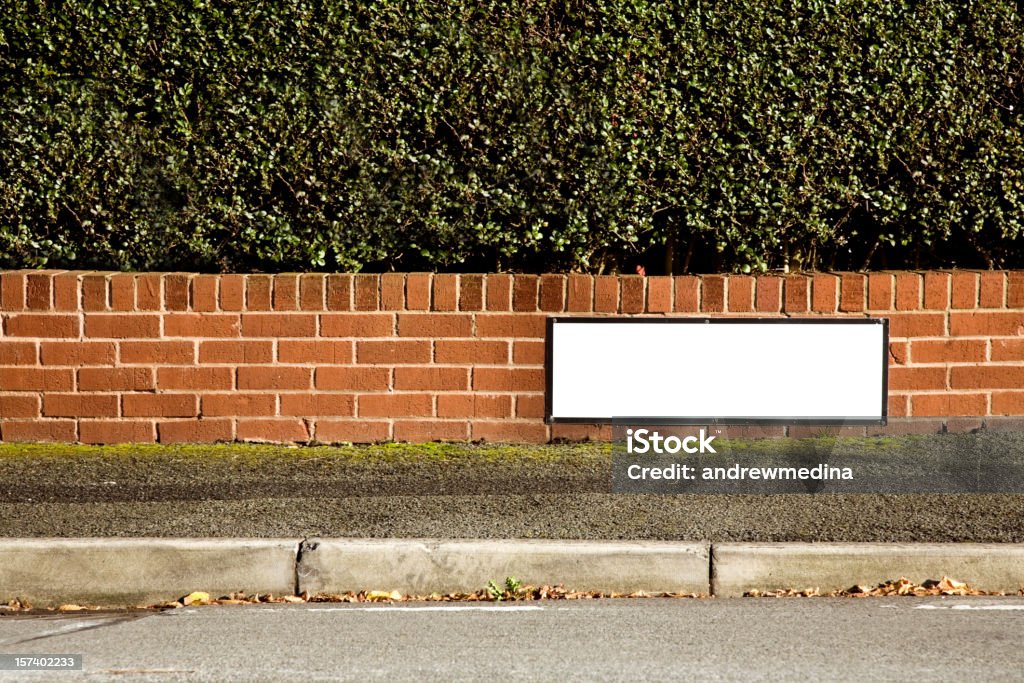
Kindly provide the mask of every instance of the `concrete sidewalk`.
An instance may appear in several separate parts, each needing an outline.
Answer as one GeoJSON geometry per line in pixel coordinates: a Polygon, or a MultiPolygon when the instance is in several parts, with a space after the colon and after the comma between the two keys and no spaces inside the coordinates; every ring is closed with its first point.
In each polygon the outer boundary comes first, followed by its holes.
{"type": "Polygon", "coordinates": [[[16,598],[39,607],[71,602],[112,606],[134,606],[169,600],[199,589],[216,595],[232,592],[291,594],[395,589],[404,594],[471,592],[512,575],[527,585],[557,584],[580,591],[693,593],[723,597],[742,596],[745,592],[814,587],[824,592],[905,577],[917,582],[951,576],[979,590],[1015,594],[1024,586],[1024,544],[695,543],[654,541],[452,540],[420,539],[168,539],[162,538],[0,539],[0,603],[16,598]]]}

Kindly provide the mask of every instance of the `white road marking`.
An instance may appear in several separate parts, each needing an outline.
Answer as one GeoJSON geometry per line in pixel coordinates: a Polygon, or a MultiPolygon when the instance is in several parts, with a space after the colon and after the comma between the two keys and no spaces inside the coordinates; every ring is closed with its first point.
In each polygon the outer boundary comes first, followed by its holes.
{"type": "Polygon", "coordinates": [[[1024,604],[986,605],[952,604],[954,605],[918,605],[916,609],[943,610],[970,610],[993,611],[1024,611],[1024,604]]]}

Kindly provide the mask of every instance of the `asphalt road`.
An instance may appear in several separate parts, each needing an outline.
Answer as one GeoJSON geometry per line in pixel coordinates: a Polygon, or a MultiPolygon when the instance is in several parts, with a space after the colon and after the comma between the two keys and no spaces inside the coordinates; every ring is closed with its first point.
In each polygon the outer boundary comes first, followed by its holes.
{"type": "Polygon", "coordinates": [[[663,599],[493,604],[489,603],[366,605],[273,605],[188,608],[143,616],[123,613],[44,617],[0,617],[0,653],[84,655],[84,671],[41,674],[0,672],[0,681],[49,680],[197,681],[364,680],[552,680],[566,681],[639,680],[1020,680],[1024,662],[1020,624],[1024,614],[1024,598],[955,598],[781,599],[663,599]]]}

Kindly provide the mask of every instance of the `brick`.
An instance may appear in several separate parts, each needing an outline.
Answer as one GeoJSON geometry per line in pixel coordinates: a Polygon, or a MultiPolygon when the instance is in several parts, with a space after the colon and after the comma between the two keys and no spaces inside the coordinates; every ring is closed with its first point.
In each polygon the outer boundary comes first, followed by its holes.
{"type": "Polygon", "coordinates": [[[311,416],[354,416],[355,399],[352,395],[344,394],[283,394],[280,398],[280,409],[281,415],[306,417],[311,416]]]}
{"type": "Polygon", "coordinates": [[[366,314],[348,313],[346,314],[325,314],[320,316],[320,335],[326,337],[388,337],[393,335],[395,324],[395,314],[366,314]]]}
{"type": "Polygon", "coordinates": [[[535,275],[521,274],[514,275],[513,286],[512,311],[533,313],[538,310],[539,281],[539,277],[535,275]]]}
{"type": "Polygon", "coordinates": [[[195,353],[194,342],[190,341],[125,341],[120,343],[120,362],[125,364],[172,365],[190,365],[195,363],[195,353]]]}
{"type": "Polygon", "coordinates": [[[645,308],[645,282],[646,278],[638,275],[624,275],[620,277],[620,306],[622,313],[631,314],[636,314],[643,313],[645,308]]]}
{"type": "Polygon", "coordinates": [[[375,311],[379,309],[380,280],[380,276],[376,274],[359,274],[354,276],[353,280],[354,296],[353,300],[354,306],[354,310],[365,311],[375,311]]]}
{"type": "Polygon", "coordinates": [[[433,367],[400,367],[395,369],[394,386],[395,390],[431,390],[440,391],[469,390],[469,370],[465,368],[433,367]]]}
{"type": "Polygon", "coordinates": [[[362,443],[372,443],[389,440],[390,436],[390,426],[388,422],[360,420],[317,420],[315,424],[315,432],[317,441],[324,443],[337,443],[341,442],[362,443]]]}
{"type": "Polygon", "coordinates": [[[936,340],[913,340],[911,348],[911,358],[914,363],[965,363],[984,362],[986,358],[987,341],[981,340],[943,339],[936,340]]]}
{"type": "Polygon", "coordinates": [[[78,387],[80,391],[140,391],[156,389],[152,369],[148,367],[139,367],[137,368],[83,368],[78,370],[78,387]]]}
{"type": "Polygon", "coordinates": [[[151,338],[160,336],[160,316],[152,314],[104,314],[93,313],[85,315],[85,337],[118,339],[131,338],[151,338]]]}
{"type": "Polygon", "coordinates": [[[144,274],[136,275],[135,279],[136,301],[136,309],[140,311],[158,311],[163,310],[163,283],[161,275],[155,274],[144,274]]]}
{"type": "Polygon", "coordinates": [[[539,310],[546,312],[561,312],[565,310],[565,293],[566,279],[564,276],[555,274],[546,274],[540,277],[539,290],[539,310]]]}
{"type": "Polygon", "coordinates": [[[532,341],[515,341],[513,344],[513,362],[517,365],[544,365],[546,361],[546,346],[544,342],[532,341]]]}
{"type": "Polygon", "coordinates": [[[840,277],[840,297],[839,310],[842,312],[863,312],[866,308],[865,292],[867,285],[867,276],[862,273],[843,273],[840,277]]]}
{"type": "Polygon", "coordinates": [[[278,274],[273,277],[273,285],[272,306],[274,311],[293,311],[298,310],[298,292],[299,286],[297,274],[278,274]]]}
{"type": "Polygon", "coordinates": [[[322,274],[312,273],[301,275],[299,279],[299,299],[300,309],[304,311],[321,311],[325,309],[325,276],[322,274]]]}
{"type": "Polygon", "coordinates": [[[246,313],[241,315],[241,326],[242,336],[249,338],[256,337],[292,338],[297,337],[312,337],[316,335],[317,327],[317,318],[315,314],[300,313],[250,314],[246,313]]]}
{"type": "Polygon", "coordinates": [[[544,391],[546,384],[545,373],[543,369],[522,368],[475,368],[473,375],[473,389],[477,391],[544,391]]]}
{"type": "Polygon", "coordinates": [[[0,273],[0,310],[7,311],[17,311],[24,310],[26,302],[27,276],[24,272],[13,271],[0,273]]]}
{"type": "Polygon", "coordinates": [[[277,401],[275,395],[262,393],[244,393],[235,392],[228,394],[206,394],[201,397],[201,410],[204,417],[231,416],[273,416],[276,412],[277,401]]]}
{"type": "Polygon", "coordinates": [[[594,281],[592,276],[580,274],[569,274],[567,284],[567,310],[573,312],[593,312],[594,281]]]}
{"type": "Polygon", "coordinates": [[[216,311],[218,307],[218,293],[217,289],[219,280],[218,276],[212,275],[198,275],[192,278],[191,285],[190,301],[192,310],[199,312],[209,312],[216,311]]]}
{"type": "Polygon", "coordinates": [[[924,274],[924,308],[931,310],[940,310],[945,311],[949,309],[950,291],[950,274],[945,272],[931,271],[924,274]]]}
{"type": "Polygon", "coordinates": [[[1024,415],[1024,391],[1015,391],[1013,392],[993,392],[991,399],[991,413],[994,415],[1024,415]]]}
{"type": "Polygon", "coordinates": [[[803,275],[790,275],[785,277],[784,282],[784,309],[786,313],[805,313],[809,311],[809,301],[810,279],[803,275]]]}
{"type": "Polygon", "coordinates": [[[272,280],[271,276],[265,275],[248,275],[246,278],[246,301],[245,310],[250,311],[268,311],[272,309],[272,280]]]}
{"type": "Polygon", "coordinates": [[[0,395],[0,417],[5,418],[36,418],[41,415],[39,395],[35,394],[16,394],[14,395],[0,395]]]}
{"type": "Polygon", "coordinates": [[[353,287],[351,275],[339,274],[327,275],[326,284],[326,298],[328,310],[335,311],[349,311],[353,310],[352,299],[352,293],[353,287]]]}
{"type": "MultiPolygon", "coordinates": [[[[166,313],[164,317],[164,337],[238,337],[242,328],[241,317],[238,313],[166,313]]],[[[268,318],[273,319],[280,317],[279,315],[263,315],[258,313],[253,316],[260,319],[268,318]]],[[[316,326],[314,317],[311,328],[315,331],[316,326]]],[[[243,317],[249,317],[248,313],[243,317]]],[[[310,327],[307,321],[307,328],[310,327]]]]}
{"type": "Polygon", "coordinates": [[[379,391],[389,390],[390,382],[390,370],[386,368],[368,367],[320,367],[315,369],[315,387],[319,390],[379,391]]]}
{"type": "Polygon", "coordinates": [[[432,415],[432,396],[428,394],[365,394],[358,397],[358,415],[362,417],[427,417],[432,415]]]}
{"type": "Polygon", "coordinates": [[[782,309],[784,278],[776,276],[757,276],[756,281],[755,304],[756,311],[760,313],[779,313],[782,309]]]}
{"type": "Polygon", "coordinates": [[[448,364],[482,365],[493,364],[507,364],[509,357],[509,346],[507,342],[503,341],[469,340],[443,340],[434,341],[434,362],[448,364]]]}
{"type": "Polygon", "coordinates": [[[32,420],[30,421],[12,421],[0,422],[0,435],[5,442],[77,442],[76,425],[75,420],[32,420]]]}
{"type": "Polygon", "coordinates": [[[430,337],[434,338],[449,337],[472,337],[473,316],[469,314],[463,314],[449,313],[445,314],[427,313],[403,313],[398,315],[398,335],[404,337],[430,337]]]}
{"type": "Polygon", "coordinates": [[[431,354],[431,342],[425,340],[419,341],[401,340],[403,341],[358,341],[356,348],[356,359],[358,363],[367,364],[416,364],[429,363],[431,354]]]}
{"type": "Polygon", "coordinates": [[[319,365],[328,365],[351,364],[354,360],[354,345],[352,341],[318,340],[304,340],[300,341],[282,340],[278,342],[278,361],[284,363],[307,363],[319,365]]]}
{"type": "Polygon", "coordinates": [[[515,415],[520,418],[544,418],[546,409],[545,397],[542,395],[521,395],[516,397],[516,406],[515,415]]]}
{"type": "Polygon", "coordinates": [[[312,386],[312,368],[285,366],[243,366],[238,368],[237,375],[238,389],[309,390],[312,386]]]}
{"type": "Polygon", "coordinates": [[[415,310],[426,311],[430,309],[431,301],[431,289],[432,285],[431,274],[427,273],[415,273],[406,275],[406,302],[405,306],[407,310],[415,310]]]}
{"type": "Polygon", "coordinates": [[[613,437],[611,425],[593,424],[553,424],[551,428],[551,441],[568,442],[611,441],[613,437]]]}
{"type": "Polygon", "coordinates": [[[1005,301],[1005,291],[1006,277],[1003,272],[994,272],[990,271],[981,273],[980,278],[980,283],[979,306],[982,308],[1003,308],[1005,301]]]}
{"type": "Polygon", "coordinates": [[[184,311],[188,310],[189,302],[190,276],[188,274],[176,273],[171,273],[163,275],[164,309],[170,311],[184,311]]]}
{"type": "Polygon", "coordinates": [[[26,306],[29,310],[44,311],[50,310],[52,305],[52,286],[53,272],[43,272],[41,273],[29,273],[26,277],[26,306]]]}
{"type": "Polygon", "coordinates": [[[53,306],[54,310],[63,311],[78,311],[80,304],[79,281],[79,274],[75,272],[70,272],[55,275],[52,282],[53,292],[53,306]]]}
{"type": "Polygon", "coordinates": [[[946,388],[946,367],[889,367],[889,390],[933,390],[946,388]]]}
{"type": "Polygon", "coordinates": [[[608,313],[614,313],[618,312],[619,306],[619,278],[616,276],[597,276],[595,279],[595,301],[594,308],[595,312],[608,313]]]}
{"type": "Polygon", "coordinates": [[[85,275],[81,278],[82,300],[82,308],[86,311],[104,311],[108,310],[108,281],[106,275],[94,274],[85,275]]]}
{"type": "Polygon", "coordinates": [[[812,311],[819,313],[835,313],[838,309],[838,296],[839,278],[834,275],[825,273],[816,273],[812,279],[812,311]]]}
{"type": "Polygon", "coordinates": [[[894,309],[893,300],[893,293],[895,288],[893,275],[888,273],[870,273],[868,276],[868,308],[871,310],[882,310],[887,311],[894,309]]]}
{"type": "Polygon", "coordinates": [[[160,390],[229,390],[234,388],[234,369],[226,367],[201,367],[197,368],[179,367],[166,367],[157,369],[157,384],[160,390]]]}
{"type": "Polygon", "coordinates": [[[97,420],[79,420],[79,439],[82,443],[91,444],[137,443],[150,443],[156,441],[155,424],[151,421],[97,420]]]}
{"type": "Polygon", "coordinates": [[[515,314],[507,315],[496,314],[492,315],[483,314],[476,317],[476,337],[492,337],[544,338],[546,334],[546,317],[542,315],[515,314]]]}
{"type": "Polygon", "coordinates": [[[469,427],[467,421],[408,420],[394,422],[394,441],[418,442],[464,440],[468,439],[469,427]]]}
{"type": "Polygon", "coordinates": [[[437,311],[457,311],[459,283],[458,285],[458,275],[448,273],[443,273],[439,274],[435,274],[432,279],[432,310],[437,311]]]}
{"type": "Polygon", "coordinates": [[[951,312],[950,317],[950,333],[954,336],[1024,336],[1024,310],[1021,311],[991,312],[951,312]]]}
{"type": "Polygon", "coordinates": [[[135,275],[127,273],[116,273],[111,276],[110,281],[110,305],[113,310],[126,312],[136,310],[135,275]]]}
{"type": "Polygon", "coordinates": [[[42,364],[50,366],[113,365],[116,359],[116,345],[112,342],[93,342],[71,341],[65,342],[56,341],[52,342],[42,342],[40,345],[42,364]]]}
{"type": "Polygon", "coordinates": [[[995,339],[991,340],[991,361],[1024,361],[1024,338],[1017,338],[1015,339],[995,339]]]}
{"type": "MultiPolygon", "coordinates": [[[[199,343],[199,363],[204,364],[246,364],[269,363],[273,362],[273,341],[229,340],[231,341],[203,341],[199,343]]],[[[281,344],[290,343],[282,341],[281,344]]]]}
{"type": "Polygon", "coordinates": [[[198,415],[198,397],[192,394],[124,394],[123,399],[123,408],[125,417],[194,417],[198,415]]]}
{"type": "Polygon", "coordinates": [[[687,275],[674,277],[674,311],[681,312],[695,313],[700,311],[700,278],[693,276],[687,275]]]}
{"type": "Polygon", "coordinates": [[[233,441],[233,425],[231,420],[225,419],[200,419],[190,420],[159,421],[157,425],[158,437],[159,442],[165,444],[188,443],[208,443],[233,441]]]}
{"type": "Polygon", "coordinates": [[[231,274],[220,276],[219,287],[219,301],[220,309],[224,311],[241,311],[245,309],[246,301],[246,279],[244,275],[231,274]]]}
{"type": "Polygon", "coordinates": [[[512,276],[507,274],[490,274],[486,276],[486,309],[489,311],[511,311],[512,291],[512,276]]]}
{"type": "Polygon", "coordinates": [[[283,419],[239,419],[237,426],[237,439],[241,441],[248,441],[282,443],[304,443],[310,441],[310,434],[305,422],[300,419],[283,419]]]}
{"type": "Polygon", "coordinates": [[[909,343],[907,342],[891,342],[889,345],[889,364],[905,365],[908,359],[909,343]]]}
{"type": "Polygon", "coordinates": [[[909,396],[905,395],[897,395],[891,394],[888,396],[887,409],[887,415],[890,417],[904,417],[909,415],[909,396]]]}
{"type": "Polygon", "coordinates": [[[403,310],[405,305],[405,276],[398,273],[386,273],[381,276],[381,309],[386,310],[403,310]]]}
{"type": "Polygon", "coordinates": [[[664,313],[671,312],[672,308],[672,278],[665,276],[655,276],[647,278],[647,312],[654,313],[664,313]]]}
{"type": "Polygon", "coordinates": [[[889,320],[889,328],[890,337],[900,338],[915,337],[937,337],[945,335],[945,314],[937,313],[908,313],[904,314],[891,314],[886,316],[889,320]]]}
{"type": "Polygon", "coordinates": [[[731,312],[752,312],[754,309],[754,290],[755,280],[752,276],[735,275],[728,277],[728,310],[731,312]]]}
{"type": "Polygon", "coordinates": [[[437,396],[437,417],[457,417],[466,418],[481,417],[502,418],[511,416],[512,400],[510,395],[460,394],[442,394],[437,396]]]}
{"type": "Polygon", "coordinates": [[[18,368],[5,368],[0,371],[0,391],[72,391],[74,382],[73,369],[28,368],[16,367],[18,368]]]}
{"type": "Polygon", "coordinates": [[[1024,366],[1018,365],[987,365],[985,366],[953,366],[950,370],[950,386],[955,389],[1016,389],[1024,387],[1024,366]]]}
{"type": "Polygon", "coordinates": [[[920,416],[965,416],[986,415],[988,410],[986,394],[947,394],[919,394],[911,396],[912,413],[915,417],[920,416]]]}
{"type": "Polygon", "coordinates": [[[702,293],[701,302],[701,312],[719,313],[726,311],[726,277],[722,275],[706,275],[701,277],[701,289],[702,293]]]}
{"type": "Polygon", "coordinates": [[[898,310],[918,310],[921,305],[921,300],[922,278],[920,274],[903,272],[895,274],[895,308],[898,310]]]}
{"type": "Polygon", "coordinates": [[[471,425],[471,438],[475,440],[484,440],[494,442],[525,443],[544,443],[548,441],[548,430],[546,425],[541,422],[533,421],[518,422],[502,420],[503,421],[474,421],[471,425]]]}
{"type": "Polygon", "coordinates": [[[7,319],[5,329],[7,335],[14,336],[51,338],[69,338],[79,336],[79,320],[77,316],[69,315],[38,313],[11,314],[7,319]]]}
{"type": "Polygon", "coordinates": [[[952,309],[972,309],[977,307],[978,303],[978,273],[967,271],[954,271],[952,275],[951,296],[951,300],[950,304],[952,309]]]}
{"type": "Polygon", "coordinates": [[[0,338],[0,365],[36,365],[38,356],[37,348],[35,342],[20,341],[9,340],[0,338]]]}
{"type": "Polygon", "coordinates": [[[1010,271],[1006,273],[1007,280],[1006,285],[1007,290],[1006,295],[1006,304],[1008,308],[1024,308],[1024,271],[1010,271]]]}

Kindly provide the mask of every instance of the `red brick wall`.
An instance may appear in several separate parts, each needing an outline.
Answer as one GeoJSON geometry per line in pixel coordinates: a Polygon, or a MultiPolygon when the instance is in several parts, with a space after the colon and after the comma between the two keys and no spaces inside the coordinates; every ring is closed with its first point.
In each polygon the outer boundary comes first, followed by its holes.
{"type": "Polygon", "coordinates": [[[221,275],[17,271],[0,274],[0,440],[49,440],[90,443],[249,440],[317,442],[393,440],[471,439],[536,441],[608,435],[608,428],[544,424],[544,319],[550,314],[868,315],[891,318],[890,415],[895,416],[1024,415],[1024,272],[899,272],[740,276],[717,275],[670,277],[555,275],[385,274],[221,275]]]}

